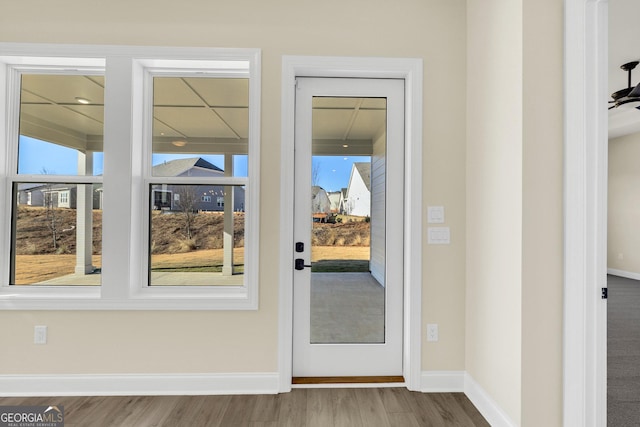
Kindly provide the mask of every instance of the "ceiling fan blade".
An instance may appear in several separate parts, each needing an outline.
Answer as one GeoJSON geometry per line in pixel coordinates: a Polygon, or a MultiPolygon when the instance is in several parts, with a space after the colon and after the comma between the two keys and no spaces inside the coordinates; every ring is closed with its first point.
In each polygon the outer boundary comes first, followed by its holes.
{"type": "Polygon", "coordinates": [[[628,95],[628,97],[640,97],[640,83],[633,88],[633,89],[628,95]]]}
{"type": "Polygon", "coordinates": [[[617,107],[617,105],[613,105],[613,106],[608,107],[608,111],[609,110],[613,109],[617,107]]]}

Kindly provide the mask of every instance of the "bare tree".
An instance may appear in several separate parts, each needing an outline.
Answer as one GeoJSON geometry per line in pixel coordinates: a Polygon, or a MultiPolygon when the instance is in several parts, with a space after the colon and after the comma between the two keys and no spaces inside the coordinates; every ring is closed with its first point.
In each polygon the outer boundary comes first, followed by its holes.
{"type": "MultiPolygon", "coordinates": [[[[47,228],[50,230],[53,242],[53,248],[58,249],[58,243],[57,243],[59,235],[60,219],[58,213],[58,195],[55,191],[54,193],[52,184],[46,184],[42,191],[43,195],[43,202],[45,209],[45,216],[47,224],[47,228]]],[[[43,167],[41,171],[42,174],[46,175],[52,173],[43,167]]]]}
{"type": "Polygon", "coordinates": [[[44,192],[44,204],[46,215],[47,226],[51,233],[53,244],[53,248],[56,249],[58,248],[57,242],[59,234],[59,220],[57,210],[57,194],[50,190],[51,186],[48,185],[43,192],[44,192]]]}
{"type": "Polygon", "coordinates": [[[197,214],[197,206],[199,199],[196,186],[188,185],[181,185],[177,191],[178,199],[174,204],[178,210],[182,213],[183,217],[185,233],[187,239],[192,239],[193,236],[192,229],[195,219],[195,215],[197,214]]]}
{"type": "Polygon", "coordinates": [[[311,175],[312,181],[312,186],[319,186],[320,165],[320,161],[318,161],[313,162],[312,160],[312,177],[311,175]]]}

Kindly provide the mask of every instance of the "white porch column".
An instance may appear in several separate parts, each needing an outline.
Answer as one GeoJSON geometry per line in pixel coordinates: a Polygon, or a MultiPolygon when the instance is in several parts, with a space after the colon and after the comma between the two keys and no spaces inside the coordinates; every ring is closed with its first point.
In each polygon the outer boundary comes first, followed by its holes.
{"type": "MultiPolygon", "coordinates": [[[[234,207],[234,186],[224,186],[224,228],[223,251],[224,255],[223,260],[223,265],[222,274],[225,276],[233,275],[234,271],[234,261],[233,257],[234,241],[234,219],[233,215],[234,207]]],[[[233,176],[233,154],[225,154],[224,174],[229,177],[233,176]]]]}
{"type": "MultiPolygon", "coordinates": [[[[76,195],[76,259],[75,274],[80,275],[91,274],[96,269],[92,264],[92,222],[93,200],[93,186],[90,184],[78,184],[76,195]]],[[[93,174],[93,151],[88,151],[84,153],[78,151],[78,176],[93,174]]]]}

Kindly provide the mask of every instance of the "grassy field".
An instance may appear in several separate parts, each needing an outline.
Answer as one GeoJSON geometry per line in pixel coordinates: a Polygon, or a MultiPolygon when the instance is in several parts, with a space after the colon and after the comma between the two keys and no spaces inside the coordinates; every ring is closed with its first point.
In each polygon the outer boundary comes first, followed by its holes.
{"type": "MultiPolygon", "coordinates": [[[[169,254],[154,254],[151,258],[151,267],[152,271],[178,272],[180,271],[203,272],[221,272],[223,263],[223,249],[210,249],[206,250],[199,250],[187,253],[169,254]]],[[[243,272],[244,268],[244,248],[234,248],[234,265],[238,273],[243,272]]]]}
{"type": "MultiPolygon", "coordinates": [[[[75,255],[63,254],[59,255],[43,254],[41,255],[16,255],[16,271],[15,284],[26,284],[37,283],[74,273],[75,263],[75,255]]],[[[368,271],[369,247],[355,246],[336,247],[332,246],[313,247],[312,262],[314,266],[313,271],[368,271]]],[[[199,250],[186,253],[152,255],[152,270],[157,271],[220,271],[223,258],[223,252],[220,248],[213,250],[199,250]]],[[[238,273],[244,269],[244,248],[234,248],[234,260],[238,273]]],[[[100,255],[93,255],[93,265],[98,268],[102,267],[100,255]]]]}

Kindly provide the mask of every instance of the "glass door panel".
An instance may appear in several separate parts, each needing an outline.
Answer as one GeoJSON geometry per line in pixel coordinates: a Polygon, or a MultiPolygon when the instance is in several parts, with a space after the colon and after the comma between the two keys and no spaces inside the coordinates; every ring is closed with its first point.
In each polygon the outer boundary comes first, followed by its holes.
{"type": "Polygon", "coordinates": [[[312,101],[311,236],[310,344],[356,344],[361,343],[380,344],[385,342],[385,206],[386,98],[316,97],[312,101]]]}
{"type": "Polygon", "coordinates": [[[328,377],[342,376],[400,375],[402,371],[403,304],[404,134],[404,85],[402,80],[387,79],[311,78],[301,77],[297,79],[296,103],[294,201],[294,246],[293,375],[297,377],[312,376],[328,377]]]}

